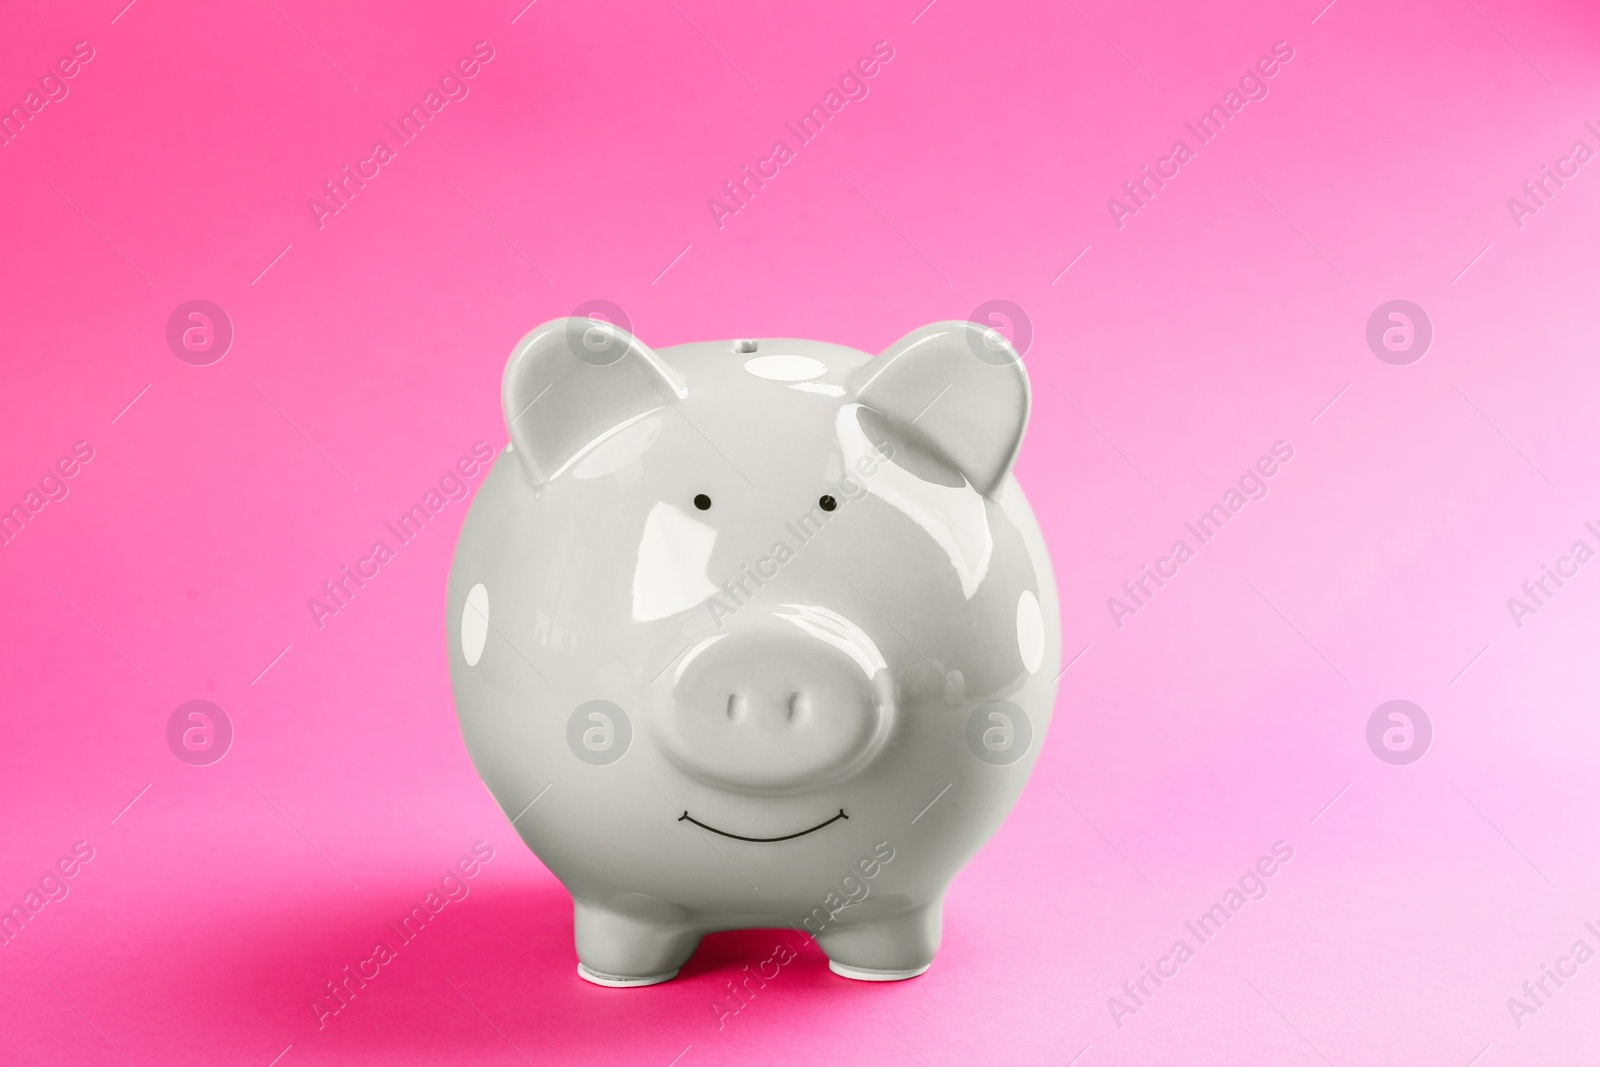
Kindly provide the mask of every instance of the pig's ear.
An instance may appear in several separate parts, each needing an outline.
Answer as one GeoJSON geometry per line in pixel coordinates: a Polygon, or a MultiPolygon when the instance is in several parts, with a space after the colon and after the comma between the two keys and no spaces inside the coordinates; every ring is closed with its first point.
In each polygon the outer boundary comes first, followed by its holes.
{"type": "Polygon", "coordinates": [[[502,393],[503,413],[515,455],[528,479],[536,485],[550,480],[570,462],[611,431],[645,413],[684,399],[688,395],[683,377],[628,332],[602,320],[567,317],[551,321],[529,332],[515,347],[504,371],[502,393]]]}
{"type": "Polygon", "coordinates": [[[911,332],[854,372],[850,384],[859,403],[882,414],[901,431],[923,439],[955,466],[979,492],[993,497],[1009,472],[1021,442],[1030,409],[1030,385],[1020,357],[1006,339],[997,332],[971,322],[949,321],[928,325],[911,332]]]}

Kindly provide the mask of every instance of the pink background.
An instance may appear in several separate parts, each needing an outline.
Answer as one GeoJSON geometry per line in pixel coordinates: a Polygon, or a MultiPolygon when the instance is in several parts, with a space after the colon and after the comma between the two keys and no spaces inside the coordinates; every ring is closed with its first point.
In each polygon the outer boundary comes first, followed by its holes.
{"type": "Polygon", "coordinates": [[[4,740],[0,753],[0,903],[15,903],[79,839],[96,855],[0,954],[0,1060],[11,1064],[673,1063],[964,1063],[1192,1064],[1576,1064],[1596,1061],[1600,963],[1591,961],[1518,1027],[1505,1002],[1600,921],[1597,767],[1600,563],[1590,562],[1519,629],[1505,602],[1600,520],[1596,348],[1600,162],[1591,162],[1520,229],[1505,202],[1600,122],[1600,15],[1582,2],[1486,0],[1034,4],[1019,12],[958,0],[798,5],[475,3],[423,6],[94,0],[71,11],[18,6],[0,43],[0,101],[14,102],[81,39],[96,55],[1,153],[6,388],[0,394],[0,503],[9,508],[79,439],[96,455],[0,555],[4,740]],[[504,443],[496,393],[505,355],[525,329],[599,297],[617,302],[651,345],[736,336],[808,336],[878,351],[911,328],[1006,298],[1031,318],[1035,416],[1017,469],[1053,550],[1069,669],[1034,778],[1008,822],[950,888],[943,952],[924,978],[884,987],[842,982],[791,932],[712,936],[677,982],[621,994],[576,979],[568,900],[475,779],[454,721],[442,647],[445,570],[465,505],[456,502],[320,632],[304,604],[477,440],[504,443]],[[497,849],[471,890],[320,1032],[309,1001],[480,838],[497,849]],[[425,131],[320,230],[305,203],[481,39],[495,56],[425,131]],[[1295,457],[1137,616],[1116,627],[1105,603],[1279,439],[1295,457]],[[1269,88],[1119,230],[1105,203],[1281,39],[1295,50],[1269,88]],[[895,55],[819,137],[719,230],[706,203],[881,39],[895,55]],[[1295,856],[1239,915],[1119,1028],[1106,1004],[1279,839],[1295,856]],[[186,766],[166,747],[167,716],[190,698],[223,706],[238,734],[221,763],[186,766]],[[1419,763],[1391,767],[1367,749],[1365,723],[1377,704],[1402,697],[1426,709],[1435,738],[1419,763]],[[195,297],[221,304],[237,333],[213,366],[180,363],[164,341],[172,309],[195,297]],[[1392,367],[1366,347],[1367,316],[1393,297],[1422,305],[1436,334],[1420,362],[1392,367]],[[785,936],[801,955],[720,1032],[710,1003],[785,936]]]}

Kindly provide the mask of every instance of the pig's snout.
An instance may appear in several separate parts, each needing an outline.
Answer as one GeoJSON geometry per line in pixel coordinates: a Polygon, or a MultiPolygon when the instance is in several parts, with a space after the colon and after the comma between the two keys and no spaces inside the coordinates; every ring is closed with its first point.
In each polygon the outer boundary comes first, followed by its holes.
{"type": "Polygon", "coordinates": [[[893,720],[893,686],[883,656],[866,633],[836,612],[812,606],[786,605],[742,631],[711,637],[688,651],[672,672],[670,693],[657,718],[659,736],[666,752],[690,774],[711,784],[752,791],[799,791],[840,779],[864,766],[883,744],[893,720]]]}

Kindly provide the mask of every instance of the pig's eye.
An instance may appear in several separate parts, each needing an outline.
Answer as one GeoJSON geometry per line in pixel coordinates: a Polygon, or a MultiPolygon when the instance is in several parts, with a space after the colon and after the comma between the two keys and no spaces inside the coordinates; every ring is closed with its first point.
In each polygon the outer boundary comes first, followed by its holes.
{"type": "Polygon", "coordinates": [[[710,509],[712,505],[712,501],[708,495],[702,493],[695,496],[693,500],[694,505],[698,510],[705,511],[710,509]]]}
{"type": "Polygon", "coordinates": [[[835,510],[837,506],[837,502],[833,496],[829,495],[824,495],[819,499],[819,504],[822,509],[827,512],[831,512],[835,510]]]}

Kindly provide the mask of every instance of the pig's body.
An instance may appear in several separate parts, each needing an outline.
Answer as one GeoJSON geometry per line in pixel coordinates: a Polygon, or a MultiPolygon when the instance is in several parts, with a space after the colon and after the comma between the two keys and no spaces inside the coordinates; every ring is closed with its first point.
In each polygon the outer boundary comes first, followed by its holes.
{"type": "Polygon", "coordinates": [[[448,620],[452,680],[464,738],[481,775],[529,846],[573,894],[580,974],[606,985],[646,984],[671,978],[707,931],[786,926],[813,934],[839,974],[882,980],[925,971],[939,943],[941,895],[958,869],[997,828],[1024,785],[1049,723],[1059,662],[1056,592],[1042,537],[1009,468],[1028,412],[1026,379],[1015,357],[977,356],[970,324],[928,326],[877,358],[823,342],[764,340],[745,353],[726,341],[651,351],[618,330],[568,319],[529,333],[507,367],[504,400],[512,441],[477,494],[462,531],[450,580],[448,620]]]}

